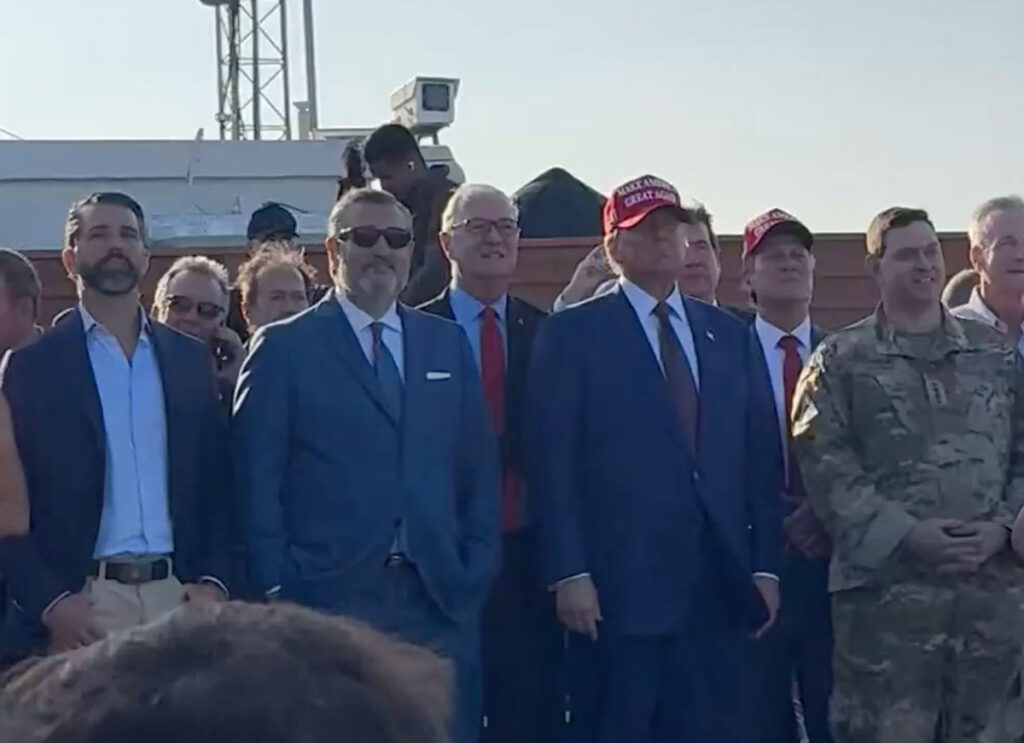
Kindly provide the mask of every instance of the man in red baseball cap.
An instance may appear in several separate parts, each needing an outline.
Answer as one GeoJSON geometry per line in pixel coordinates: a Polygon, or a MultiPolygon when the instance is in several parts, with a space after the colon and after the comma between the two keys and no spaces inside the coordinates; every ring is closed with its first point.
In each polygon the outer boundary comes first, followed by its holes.
{"type": "Polygon", "coordinates": [[[796,677],[808,743],[829,743],[828,702],[831,689],[831,663],[832,641],[828,586],[829,538],[807,501],[800,472],[790,448],[789,415],[797,379],[813,347],[824,337],[824,332],[812,325],[809,315],[814,273],[813,235],[803,223],[783,209],[774,208],[753,219],[745,228],[743,239],[743,276],[751,291],[757,313],[752,328],[763,354],[765,371],[774,394],[777,418],[778,466],[782,473],[783,528],[786,544],[781,578],[786,607],[778,624],[759,646],[759,726],[769,734],[765,741],[789,742],[799,740],[791,680],[796,677]]]}
{"type": "Polygon", "coordinates": [[[718,308],[682,295],[676,283],[683,265],[686,230],[696,219],[670,184],[649,174],[622,185],[609,196],[604,213],[605,249],[620,278],[612,291],[550,316],[537,332],[528,382],[527,488],[537,525],[542,577],[555,593],[558,617],[570,631],[569,672],[574,724],[584,728],[582,739],[628,743],[653,740],[750,741],[746,670],[750,635],[765,635],[777,616],[781,534],[780,503],[770,477],[776,465],[769,437],[777,436],[769,389],[747,327],[718,308]]]}
{"type": "MultiPolygon", "coordinates": [[[[683,226],[683,259],[677,280],[680,291],[686,296],[695,297],[711,304],[717,304],[717,290],[721,274],[720,249],[713,227],[711,214],[700,203],[682,207],[691,217],[683,226]]],[[[560,311],[566,307],[604,293],[614,286],[617,278],[608,262],[604,245],[599,245],[577,265],[570,282],[554,301],[553,310],[560,311]]],[[[606,234],[610,228],[622,228],[625,224],[659,206],[666,198],[670,207],[680,204],[678,193],[669,185],[651,176],[645,176],[657,182],[658,188],[645,190],[660,192],[660,198],[636,201],[634,194],[642,193],[645,189],[624,194],[617,205],[609,198],[604,210],[604,229],[606,234]]],[[[642,182],[643,177],[630,184],[642,182]]]]}

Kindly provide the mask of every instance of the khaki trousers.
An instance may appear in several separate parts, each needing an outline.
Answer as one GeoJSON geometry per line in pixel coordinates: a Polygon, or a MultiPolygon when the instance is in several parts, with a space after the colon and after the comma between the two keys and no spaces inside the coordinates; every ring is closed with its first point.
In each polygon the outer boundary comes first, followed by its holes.
{"type": "Polygon", "coordinates": [[[102,578],[89,578],[84,590],[90,602],[98,628],[108,634],[148,623],[165,615],[185,601],[185,591],[179,580],[172,575],[166,579],[131,585],[102,578]]]}

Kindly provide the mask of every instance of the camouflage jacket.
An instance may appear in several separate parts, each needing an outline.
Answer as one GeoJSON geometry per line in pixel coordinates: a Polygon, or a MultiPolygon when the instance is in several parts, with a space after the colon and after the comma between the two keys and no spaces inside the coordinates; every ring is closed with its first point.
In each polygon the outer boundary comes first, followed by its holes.
{"type": "Polygon", "coordinates": [[[835,542],[829,584],[832,592],[869,584],[886,584],[910,577],[924,568],[909,564],[898,547],[917,520],[936,518],[995,521],[1010,526],[1024,502],[1024,369],[1007,337],[978,323],[956,319],[944,310],[943,325],[933,333],[914,336],[893,331],[881,311],[831,336],[814,351],[800,378],[793,405],[793,440],[809,499],[835,542]]]}

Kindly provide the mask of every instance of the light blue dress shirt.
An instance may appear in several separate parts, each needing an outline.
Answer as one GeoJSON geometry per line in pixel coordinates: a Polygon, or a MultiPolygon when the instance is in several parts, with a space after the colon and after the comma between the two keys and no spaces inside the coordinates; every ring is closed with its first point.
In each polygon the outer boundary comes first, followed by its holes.
{"type": "MultiPolygon", "coordinates": [[[[371,326],[376,320],[353,303],[339,291],[335,291],[335,296],[351,326],[369,364],[373,368],[373,332],[371,326]]],[[[397,306],[394,302],[380,320],[384,327],[380,338],[391,354],[404,382],[404,359],[403,328],[400,316],[397,311],[397,306]]]]}
{"type": "Polygon", "coordinates": [[[83,320],[88,355],[99,395],[106,440],[106,460],[103,505],[94,558],[101,559],[117,555],[170,555],[174,549],[172,524],[169,509],[169,489],[166,410],[162,380],[146,317],[141,311],[140,335],[132,357],[127,359],[116,337],[90,315],[81,303],[79,309],[83,320]]]}
{"type": "MultiPolygon", "coordinates": [[[[620,281],[623,292],[636,313],[652,350],[659,364],[663,366],[660,354],[659,333],[659,321],[653,312],[659,301],[635,284],[623,277],[620,281]]],[[[696,386],[699,391],[700,381],[699,366],[691,327],[686,314],[678,288],[674,288],[665,302],[670,308],[670,324],[682,347],[696,386]]]]}
{"type": "MultiPolygon", "coordinates": [[[[462,289],[453,285],[449,293],[450,306],[456,322],[462,327],[468,338],[478,369],[481,369],[481,357],[480,334],[483,323],[483,318],[482,314],[487,306],[462,289]]],[[[508,362],[507,319],[508,295],[504,295],[491,305],[495,312],[497,326],[502,339],[506,368],[508,362]]]]}

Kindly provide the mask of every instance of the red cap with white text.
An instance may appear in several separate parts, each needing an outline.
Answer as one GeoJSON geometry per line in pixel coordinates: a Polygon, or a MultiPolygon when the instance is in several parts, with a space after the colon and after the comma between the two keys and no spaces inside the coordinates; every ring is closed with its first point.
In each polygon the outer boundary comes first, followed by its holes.
{"type": "Polygon", "coordinates": [[[812,247],[813,241],[813,236],[809,229],[795,217],[782,209],[774,208],[762,214],[749,222],[744,230],[742,258],[747,258],[755,252],[767,234],[776,228],[786,228],[798,237],[809,251],[812,247]]]}
{"type": "Polygon", "coordinates": [[[603,227],[605,236],[618,229],[630,229],[636,226],[655,210],[663,208],[672,208],[682,218],[685,214],[678,191],[670,183],[652,175],[645,175],[630,181],[614,189],[606,201],[603,212],[603,227]]]}

